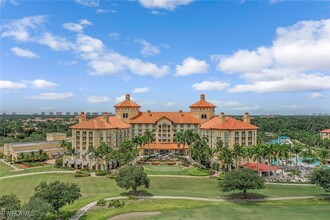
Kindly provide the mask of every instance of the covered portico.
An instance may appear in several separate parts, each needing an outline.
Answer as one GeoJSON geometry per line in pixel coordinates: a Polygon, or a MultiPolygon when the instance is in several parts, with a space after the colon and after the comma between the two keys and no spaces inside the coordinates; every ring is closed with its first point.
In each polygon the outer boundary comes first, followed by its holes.
{"type": "Polygon", "coordinates": [[[176,143],[163,143],[156,142],[152,143],[146,144],[141,147],[140,148],[140,155],[150,155],[154,154],[163,155],[176,155],[187,156],[188,154],[188,147],[189,146],[180,144],[180,151],[179,149],[179,145],[176,143]]]}

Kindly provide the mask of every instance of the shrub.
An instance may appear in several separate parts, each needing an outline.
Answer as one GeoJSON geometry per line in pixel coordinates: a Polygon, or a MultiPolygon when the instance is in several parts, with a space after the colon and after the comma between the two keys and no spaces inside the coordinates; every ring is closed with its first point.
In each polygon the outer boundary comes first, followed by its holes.
{"type": "Polygon", "coordinates": [[[99,199],[96,204],[98,206],[105,206],[106,204],[106,200],[104,199],[99,199]]]}
{"type": "Polygon", "coordinates": [[[208,176],[209,174],[210,173],[206,170],[204,170],[197,168],[192,168],[194,169],[190,169],[188,172],[189,175],[194,176],[208,176]]]}
{"type": "Polygon", "coordinates": [[[120,208],[124,206],[125,206],[125,202],[123,201],[121,201],[117,199],[113,200],[111,200],[108,205],[108,208],[120,208]]]}
{"type": "Polygon", "coordinates": [[[63,158],[57,158],[55,161],[55,167],[58,168],[62,167],[63,165],[63,158]]]}
{"type": "Polygon", "coordinates": [[[161,163],[159,162],[151,162],[152,165],[159,165],[161,163]]]}
{"type": "Polygon", "coordinates": [[[102,171],[97,171],[95,172],[96,176],[105,176],[110,173],[109,172],[108,170],[100,170],[102,171]]]}
{"type": "Polygon", "coordinates": [[[76,171],[74,175],[76,177],[86,177],[90,176],[90,173],[81,171],[76,171]]]}
{"type": "Polygon", "coordinates": [[[115,179],[116,177],[116,173],[111,173],[105,176],[106,177],[111,179],[115,179]]]}
{"type": "Polygon", "coordinates": [[[23,164],[29,167],[35,167],[44,166],[44,163],[40,162],[24,162],[23,164]]]}
{"type": "Polygon", "coordinates": [[[131,195],[126,198],[129,200],[137,200],[137,197],[131,195]]]}
{"type": "Polygon", "coordinates": [[[164,164],[169,165],[176,165],[176,162],[167,162],[164,164]]]}

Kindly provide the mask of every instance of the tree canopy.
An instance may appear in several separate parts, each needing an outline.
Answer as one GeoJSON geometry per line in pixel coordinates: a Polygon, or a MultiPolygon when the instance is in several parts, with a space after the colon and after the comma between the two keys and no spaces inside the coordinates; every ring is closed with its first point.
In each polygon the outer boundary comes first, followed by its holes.
{"type": "Polygon", "coordinates": [[[225,192],[234,191],[236,190],[243,191],[243,195],[246,196],[246,191],[250,189],[263,189],[264,187],[264,179],[261,177],[254,171],[245,168],[241,168],[237,170],[234,170],[225,174],[223,178],[219,179],[218,187],[219,187],[221,191],[225,192]]]}
{"type": "Polygon", "coordinates": [[[56,181],[49,183],[49,184],[44,181],[43,181],[35,188],[35,192],[34,197],[42,199],[51,204],[57,214],[58,219],[60,218],[60,214],[59,209],[67,204],[71,204],[76,200],[81,197],[80,191],[80,187],[76,184],[72,183],[66,183],[58,181],[56,181]]]}
{"type": "Polygon", "coordinates": [[[322,187],[325,191],[326,192],[330,192],[330,169],[322,168],[321,168],[313,171],[310,177],[312,183],[316,184],[318,186],[322,187]]]}
{"type": "Polygon", "coordinates": [[[146,173],[144,173],[144,170],[142,166],[137,166],[129,165],[125,167],[121,169],[120,169],[115,179],[118,186],[122,188],[127,189],[132,188],[133,192],[137,192],[137,187],[142,186],[146,187],[144,188],[149,188],[150,183],[150,179],[148,178],[146,173]]]}

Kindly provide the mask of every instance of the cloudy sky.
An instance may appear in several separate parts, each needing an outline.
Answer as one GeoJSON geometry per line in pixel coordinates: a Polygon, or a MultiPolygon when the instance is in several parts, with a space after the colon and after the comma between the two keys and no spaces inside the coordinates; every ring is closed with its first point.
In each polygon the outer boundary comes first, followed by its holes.
{"type": "Polygon", "coordinates": [[[174,0],[100,1],[96,0],[48,1],[0,0],[1,20],[0,38],[1,42],[0,59],[1,77],[0,81],[1,99],[0,112],[14,112],[24,113],[62,111],[114,111],[112,106],[123,98],[124,93],[130,93],[134,100],[143,106],[143,110],[166,111],[188,110],[188,106],[198,100],[201,93],[205,93],[207,99],[218,106],[217,113],[223,111],[228,114],[241,114],[247,111],[253,114],[305,114],[317,112],[330,113],[330,2],[324,1],[317,2],[311,1],[301,2],[273,0],[267,1],[212,1],[174,0]]]}

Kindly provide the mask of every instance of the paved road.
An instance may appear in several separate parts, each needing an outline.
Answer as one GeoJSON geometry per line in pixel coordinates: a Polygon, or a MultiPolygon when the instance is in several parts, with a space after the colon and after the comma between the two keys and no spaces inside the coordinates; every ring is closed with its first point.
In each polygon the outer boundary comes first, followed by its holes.
{"type": "Polygon", "coordinates": [[[11,167],[16,171],[21,171],[25,169],[22,169],[18,168],[7,162],[3,159],[0,159],[1,162],[11,167]]]}
{"type": "Polygon", "coordinates": [[[22,174],[8,176],[0,177],[0,180],[3,179],[13,178],[26,176],[37,175],[45,174],[49,174],[56,173],[54,174],[61,173],[72,173],[75,171],[45,171],[43,172],[26,173],[22,174]]]}
{"type": "MultiPolygon", "coordinates": [[[[140,196],[136,198],[143,199],[171,199],[190,200],[201,201],[222,202],[247,202],[268,201],[289,200],[314,199],[317,198],[330,198],[330,196],[326,196],[322,197],[318,196],[312,196],[292,197],[280,197],[270,198],[250,199],[246,200],[238,199],[234,200],[216,199],[210,198],[192,197],[172,196],[140,196]]],[[[91,208],[96,205],[97,201],[95,201],[86,205],[77,211],[76,214],[71,217],[70,220],[78,220],[91,208]]],[[[122,196],[120,197],[116,197],[106,198],[105,200],[110,201],[108,200],[123,199],[127,199],[127,197],[122,196]]]]}

